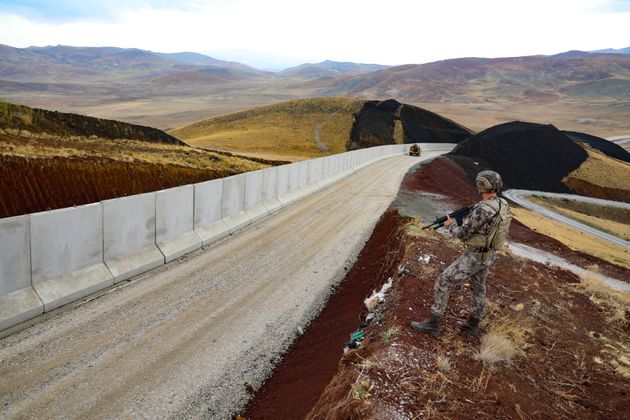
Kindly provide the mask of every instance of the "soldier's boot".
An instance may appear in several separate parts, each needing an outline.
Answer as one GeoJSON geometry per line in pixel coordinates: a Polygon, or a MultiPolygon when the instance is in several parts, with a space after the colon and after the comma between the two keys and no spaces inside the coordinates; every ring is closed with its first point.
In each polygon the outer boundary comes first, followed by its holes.
{"type": "Polygon", "coordinates": [[[434,336],[438,336],[440,332],[440,324],[441,320],[439,316],[432,314],[430,316],[421,322],[411,322],[411,327],[416,330],[428,333],[434,336]]]}
{"type": "Polygon", "coordinates": [[[457,321],[461,331],[467,332],[470,336],[479,337],[479,324],[480,320],[470,315],[466,321],[457,321]]]}

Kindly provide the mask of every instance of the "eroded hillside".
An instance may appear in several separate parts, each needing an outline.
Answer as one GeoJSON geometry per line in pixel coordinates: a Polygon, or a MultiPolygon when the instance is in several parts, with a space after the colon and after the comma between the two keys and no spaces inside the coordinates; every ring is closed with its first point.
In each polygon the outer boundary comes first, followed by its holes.
{"type": "Polygon", "coordinates": [[[217,178],[263,168],[269,165],[246,159],[223,155],[187,146],[167,134],[155,129],[136,129],[128,124],[54,112],[11,106],[12,113],[9,119],[4,119],[0,127],[0,218],[96,202],[106,199],[158,190],[217,178]]]}

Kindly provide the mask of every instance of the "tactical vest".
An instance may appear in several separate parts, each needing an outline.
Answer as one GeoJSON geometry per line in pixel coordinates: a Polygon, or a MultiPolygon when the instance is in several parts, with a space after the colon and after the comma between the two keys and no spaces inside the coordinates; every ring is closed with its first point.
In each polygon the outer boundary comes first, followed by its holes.
{"type": "Polygon", "coordinates": [[[493,209],[496,215],[491,229],[486,235],[475,233],[471,237],[466,243],[467,248],[494,250],[500,249],[506,243],[510,223],[512,218],[508,203],[505,199],[498,198],[498,200],[488,199],[481,201],[479,205],[486,205],[493,209]]]}

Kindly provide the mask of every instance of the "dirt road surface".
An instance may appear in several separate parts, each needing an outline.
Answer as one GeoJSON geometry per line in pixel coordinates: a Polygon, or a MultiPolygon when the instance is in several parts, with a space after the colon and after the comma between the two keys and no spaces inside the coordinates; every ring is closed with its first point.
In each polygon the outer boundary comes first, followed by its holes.
{"type": "Polygon", "coordinates": [[[630,242],[623,239],[590,226],[558,213],[541,205],[533,203],[528,200],[528,196],[539,196],[559,199],[572,200],[589,203],[605,207],[607,206],[625,209],[630,211],[630,204],[616,201],[600,199],[572,194],[562,194],[525,190],[512,190],[503,191],[503,195],[523,207],[534,211],[547,217],[594,236],[612,243],[623,248],[630,249],[630,242]]]}
{"type": "Polygon", "coordinates": [[[381,215],[395,196],[404,173],[419,160],[435,156],[428,153],[421,158],[402,156],[387,159],[366,167],[326,190],[313,195],[220,242],[109,290],[50,316],[30,328],[0,340],[0,418],[167,418],[227,418],[243,406],[252,390],[259,386],[302,327],[318,314],[335,286],[344,276],[381,215]]]}

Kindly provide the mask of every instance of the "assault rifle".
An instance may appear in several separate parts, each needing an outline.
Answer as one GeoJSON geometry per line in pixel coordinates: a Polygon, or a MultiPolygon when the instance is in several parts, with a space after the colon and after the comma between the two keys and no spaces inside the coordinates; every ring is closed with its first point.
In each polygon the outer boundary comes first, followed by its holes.
{"type": "MultiPolygon", "coordinates": [[[[463,218],[469,213],[473,206],[466,206],[468,207],[463,207],[449,214],[451,218],[456,220],[458,226],[461,226],[463,222],[463,218]]],[[[443,226],[447,219],[447,216],[444,216],[437,218],[430,224],[423,227],[422,230],[432,227],[436,229],[443,226]]]]}

